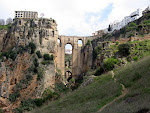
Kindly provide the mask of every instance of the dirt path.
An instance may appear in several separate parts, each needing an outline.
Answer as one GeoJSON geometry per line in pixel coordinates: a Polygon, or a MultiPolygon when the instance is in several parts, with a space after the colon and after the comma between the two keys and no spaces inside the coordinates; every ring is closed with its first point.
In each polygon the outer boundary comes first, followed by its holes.
{"type": "MultiPolygon", "coordinates": [[[[120,84],[122,87],[122,93],[118,98],[117,96],[114,100],[107,104],[102,107],[98,112],[99,112],[103,111],[106,107],[112,104],[116,101],[125,96],[127,93],[128,92],[124,85],[121,83],[120,84]]],[[[114,80],[115,83],[116,81],[116,79],[113,71],[111,71],[112,77],[114,80]]]]}

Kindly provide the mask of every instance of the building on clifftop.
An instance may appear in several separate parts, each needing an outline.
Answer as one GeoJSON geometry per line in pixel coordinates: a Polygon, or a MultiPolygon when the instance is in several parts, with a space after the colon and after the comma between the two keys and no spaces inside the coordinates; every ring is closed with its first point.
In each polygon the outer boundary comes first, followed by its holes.
{"type": "Polygon", "coordinates": [[[36,19],[38,18],[38,13],[37,12],[29,11],[15,11],[15,18],[23,18],[36,19]]]}

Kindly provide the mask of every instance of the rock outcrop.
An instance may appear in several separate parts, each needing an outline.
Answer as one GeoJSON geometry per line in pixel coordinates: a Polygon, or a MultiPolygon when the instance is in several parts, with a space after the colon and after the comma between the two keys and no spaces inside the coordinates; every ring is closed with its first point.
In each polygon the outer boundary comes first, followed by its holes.
{"type": "Polygon", "coordinates": [[[6,112],[13,112],[13,108],[14,109],[19,106],[22,100],[32,98],[32,99],[41,97],[45,89],[49,87],[52,89],[54,88],[55,80],[56,65],[57,51],[56,53],[57,47],[57,42],[58,36],[57,25],[55,21],[56,20],[50,19],[41,18],[39,19],[15,19],[13,23],[10,28],[6,31],[4,30],[0,31],[0,50],[2,51],[0,55],[0,108],[1,108],[6,112]],[[51,57],[51,61],[47,61],[43,58],[39,58],[37,54],[36,55],[37,50],[42,55],[47,54],[51,57]]]}

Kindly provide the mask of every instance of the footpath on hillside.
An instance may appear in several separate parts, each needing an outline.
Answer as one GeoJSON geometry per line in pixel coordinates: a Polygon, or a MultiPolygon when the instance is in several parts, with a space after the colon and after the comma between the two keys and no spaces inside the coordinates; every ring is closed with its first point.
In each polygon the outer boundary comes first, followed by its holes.
{"type": "MultiPolygon", "coordinates": [[[[112,104],[116,101],[125,96],[128,92],[127,88],[125,88],[125,87],[121,82],[120,84],[122,87],[122,94],[114,99],[114,100],[109,103],[105,105],[101,108],[100,109],[98,112],[99,112],[103,111],[106,107],[112,104]]],[[[113,77],[114,81],[115,83],[117,81],[115,77],[115,75],[113,71],[111,71],[112,79],[113,77]]]]}

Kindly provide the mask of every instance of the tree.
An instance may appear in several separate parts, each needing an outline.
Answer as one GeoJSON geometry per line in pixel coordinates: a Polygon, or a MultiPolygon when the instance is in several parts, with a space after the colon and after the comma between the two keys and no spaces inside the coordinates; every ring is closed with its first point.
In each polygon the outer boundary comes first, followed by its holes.
{"type": "Polygon", "coordinates": [[[29,46],[31,49],[31,54],[33,54],[36,48],[36,46],[32,41],[31,43],[30,41],[29,46]]]}
{"type": "Polygon", "coordinates": [[[4,19],[0,19],[0,25],[5,25],[5,20],[4,19]]]}
{"type": "Polygon", "coordinates": [[[112,31],[112,29],[110,25],[108,27],[108,31],[112,31]]]}
{"type": "Polygon", "coordinates": [[[6,21],[6,25],[11,24],[13,22],[12,18],[8,18],[6,21]]]}

